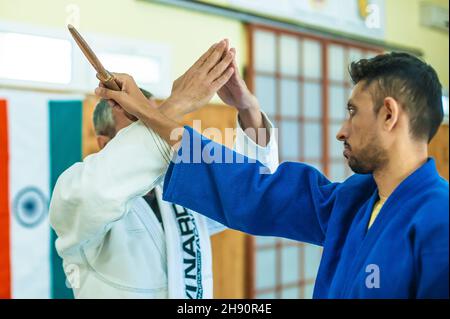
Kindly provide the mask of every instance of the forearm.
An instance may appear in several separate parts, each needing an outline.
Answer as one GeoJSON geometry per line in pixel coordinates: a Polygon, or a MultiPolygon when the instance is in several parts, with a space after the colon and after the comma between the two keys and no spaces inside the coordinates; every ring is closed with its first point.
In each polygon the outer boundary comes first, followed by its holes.
{"type": "Polygon", "coordinates": [[[181,160],[170,165],[165,176],[163,199],[172,202],[200,213],[231,228],[257,235],[281,236],[303,241],[319,244],[323,242],[326,227],[334,200],[333,192],[338,184],[333,185],[314,168],[298,163],[284,163],[274,174],[260,174],[264,167],[258,162],[253,162],[229,149],[202,136],[188,127],[185,131],[182,148],[179,152],[184,158],[192,158],[197,144],[203,156],[201,162],[195,165],[181,160]],[[221,158],[235,158],[235,163],[213,162],[205,150],[215,149],[215,154],[222,154],[221,158]],[[244,198],[246,205],[241,205],[244,198]]]}
{"type": "Polygon", "coordinates": [[[264,147],[256,143],[249,135],[244,132],[244,129],[238,115],[237,125],[235,142],[234,143],[234,148],[236,152],[244,155],[250,158],[254,158],[260,162],[270,170],[270,172],[274,172],[279,165],[277,140],[275,134],[275,129],[269,118],[261,110],[263,125],[269,136],[268,141],[264,147]]]}
{"type": "Polygon", "coordinates": [[[181,121],[184,115],[186,115],[186,111],[181,108],[179,103],[173,103],[169,100],[165,100],[159,107],[158,110],[166,117],[174,121],[179,122],[181,121]]]}
{"type": "Polygon", "coordinates": [[[143,108],[138,117],[146,126],[155,132],[166,142],[170,145],[175,152],[178,148],[178,145],[182,137],[183,126],[176,121],[181,117],[178,106],[179,104],[168,99],[157,109],[149,108],[143,108]]]}
{"type": "Polygon", "coordinates": [[[238,119],[242,128],[251,139],[256,143],[261,146],[265,147],[269,143],[270,135],[268,128],[265,125],[259,106],[257,103],[253,106],[245,109],[240,109],[238,115],[238,119]]]}

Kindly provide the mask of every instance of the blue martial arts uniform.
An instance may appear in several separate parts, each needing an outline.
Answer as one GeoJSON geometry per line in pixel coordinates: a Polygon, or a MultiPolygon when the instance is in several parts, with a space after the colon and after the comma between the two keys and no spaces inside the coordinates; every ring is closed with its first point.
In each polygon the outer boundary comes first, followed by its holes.
{"type": "Polygon", "coordinates": [[[278,236],[323,246],[323,253],[314,290],[314,298],[448,298],[449,294],[449,201],[449,184],[438,175],[434,160],[430,159],[402,182],[388,198],[370,229],[368,225],[372,209],[378,198],[378,190],[372,175],[355,174],[342,183],[333,183],[313,167],[300,163],[287,162],[280,165],[274,174],[260,174],[262,166],[259,162],[248,164],[248,159],[221,145],[215,143],[186,127],[180,148],[174,163],[169,166],[164,183],[164,199],[189,208],[220,222],[231,228],[255,235],[278,236]],[[195,143],[202,146],[203,161],[210,162],[204,155],[209,152],[211,158],[233,158],[246,163],[184,163],[179,161],[190,157],[192,161],[195,143]]]}

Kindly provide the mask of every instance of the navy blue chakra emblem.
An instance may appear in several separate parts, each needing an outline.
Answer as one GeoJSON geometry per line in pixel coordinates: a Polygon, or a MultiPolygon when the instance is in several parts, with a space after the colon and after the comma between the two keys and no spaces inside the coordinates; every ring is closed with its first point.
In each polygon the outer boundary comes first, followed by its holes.
{"type": "Polygon", "coordinates": [[[35,187],[26,187],[17,193],[14,199],[13,205],[13,209],[14,215],[16,219],[22,226],[27,227],[34,227],[40,224],[40,223],[46,216],[48,212],[48,202],[42,191],[35,187]]]}

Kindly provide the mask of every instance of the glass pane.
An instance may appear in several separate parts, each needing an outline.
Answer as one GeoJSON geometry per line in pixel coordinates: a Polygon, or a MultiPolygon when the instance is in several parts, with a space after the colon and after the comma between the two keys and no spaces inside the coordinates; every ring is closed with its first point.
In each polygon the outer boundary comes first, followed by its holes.
{"type": "Polygon", "coordinates": [[[320,172],[323,174],[323,168],[321,163],[319,162],[309,160],[308,159],[305,163],[315,168],[320,172]]]}
{"type": "Polygon", "coordinates": [[[348,49],[347,68],[345,74],[347,81],[351,82],[351,78],[349,73],[348,70],[352,62],[357,62],[363,58],[365,57],[362,50],[357,49],[353,48],[348,49]]]}
{"type": "Polygon", "coordinates": [[[295,245],[300,246],[300,243],[297,241],[289,239],[284,238],[280,238],[280,239],[283,244],[290,245],[295,245]]]}
{"type": "Polygon", "coordinates": [[[309,284],[304,287],[304,298],[307,299],[312,299],[313,296],[314,284],[309,284]]]}
{"type": "Polygon", "coordinates": [[[287,36],[283,35],[280,39],[281,54],[280,59],[281,70],[282,74],[295,76],[299,76],[299,47],[297,38],[291,36],[287,36]]]}
{"type": "Polygon", "coordinates": [[[374,57],[380,54],[377,52],[369,52],[371,51],[365,53],[365,58],[369,59],[374,57]]]}
{"type": "Polygon", "coordinates": [[[344,86],[330,85],[329,90],[329,115],[331,119],[340,120],[345,119],[346,115],[346,110],[347,100],[348,96],[346,96],[347,90],[344,86]]]}
{"type": "Polygon", "coordinates": [[[328,49],[328,57],[329,75],[329,79],[337,81],[344,81],[345,77],[346,61],[344,57],[344,51],[342,46],[331,45],[328,49]]]}
{"type": "Polygon", "coordinates": [[[72,58],[71,43],[67,40],[15,33],[4,33],[0,32],[0,78],[28,81],[52,83],[67,84],[71,81],[72,73],[72,58]]]}
{"type": "Polygon", "coordinates": [[[363,58],[364,56],[362,51],[358,49],[352,48],[350,48],[348,54],[349,56],[348,61],[349,63],[354,62],[356,62],[363,58]]]}
{"type": "Polygon", "coordinates": [[[321,247],[309,244],[305,244],[304,247],[305,265],[305,269],[304,276],[305,274],[305,279],[312,279],[316,278],[321,258],[321,254],[322,252],[321,247]]]}
{"type": "Polygon", "coordinates": [[[346,163],[344,164],[345,168],[345,179],[349,178],[350,176],[354,174],[354,173],[349,166],[346,163]]]}
{"type": "Polygon", "coordinates": [[[276,274],[275,267],[275,262],[276,258],[275,249],[270,249],[266,250],[256,250],[256,289],[258,289],[274,287],[276,283],[275,274],[276,274]]]}
{"type": "Polygon", "coordinates": [[[345,169],[346,164],[343,162],[334,162],[336,163],[331,163],[330,167],[330,171],[329,178],[332,182],[341,182],[345,180],[347,174],[346,173],[346,167],[345,169]]]}
{"type": "Polygon", "coordinates": [[[336,124],[334,123],[329,125],[329,140],[328,142],[330,147],[329,152],[331,158],[338,159],[344,159],[343,154],[344,149],[343,144],[343,142],[339,141],[336,139],[336,135],[340,129],[341,128],[341,124],[336,124]]]}
{"type": "Polygon", "coordinates": [[[256,71],[275,72],[276,67],[275,66],[275,52],[276,44],[275,37],[274,33],[263,31],[255,31],[255,65],[256,71]]]}
{"type": "Polygon", "coordinates": [[[259,294],[256,295],[256,299],[275,299],[275,292],[271,292],[267,293],[259,294]]]}
{"type": "Polygon", "coordinates": [[[281,298],[286,299],[298,299],[299,297],[299,288],[297,287],[293,287],[295,288],[283,289],[282,292],[281,298]]]}
{"type": "Polygon", "coordinates": [[[313,83],[305,82],[303,91],[304,99],[304,116],[308,118],[312,118],[316,119],[321,118],[322,114],[322,85],[317,83],[313,83]]]}
{"type": "Polygon", "coordinates": [[[261,236],[257,236],[256,238],[255,236],[256,242],[256,243],[258,246],[265,245],[274,245],[276,242],[276,238],[272,237],[261,236]]]}
{"type": "Polygon", "coordinates": [[[269,115],[274,115],[276,112],[276,96],[275,92],[276,88],[276,82],[275,78],[271,77],[263,76],[256,76],[255,83],[255,92],[256,96],[260,102],[262,109],[269,115]]]}
{"type": "Polygon", "coordinates": [[[282,248],[282,284],[287,284],[295,282],[299,280],[299,253],[298,255],[299,248],[295,246],[288,246],[282,248]]]}
{"type": "Polygon", "coordinates": [[[303,65],[302,63],[303,70],[303,74],[305,77],[319,79],[322,77],[322,52],[320,43],[318,41],[308,40],[303,40],[303,65]]]}
{"type": "Polygon", "coordinates": [[[299,103],[299,82],[294,80],[281,80],[281,114],[285,116],[298,116],[300,112],[299,111],[300,106],[299,103]]]}
{"type": "Polygon", "coordinates": [[[299,158],[299,126],[298,122],[294,121],[283,121],[281,128],[281,153],[283,157],[292,159],[293,158],[299,158]]]}
{"type": "Polygon", "coordinates": [[[310,159],[321,158],[322,154],[322,134],[321,127],[322,129],[321,123],[304,123],[304,146],[305,144],[304,153],[304,157],[310,159]]]}

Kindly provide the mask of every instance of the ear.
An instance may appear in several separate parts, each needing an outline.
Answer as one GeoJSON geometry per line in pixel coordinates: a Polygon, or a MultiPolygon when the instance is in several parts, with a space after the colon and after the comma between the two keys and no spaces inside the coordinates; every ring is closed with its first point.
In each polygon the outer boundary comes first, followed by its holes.
{"type": "Polygon", "coordinates": [[[97,135],[97,143],[100,149],[103,149],[110,140],[111,139],[107,136],[103,135],[97,135]]]}
{"type": "Polygon", "coordinates": [[[384,129],[387,131],[392,131],[399,121],[400,113],[400,106],[396,100],[394,98],[390,97],[385,97],[383,105],[379,112],[379,116],[383,122],[382,124],[384,129]]]}

